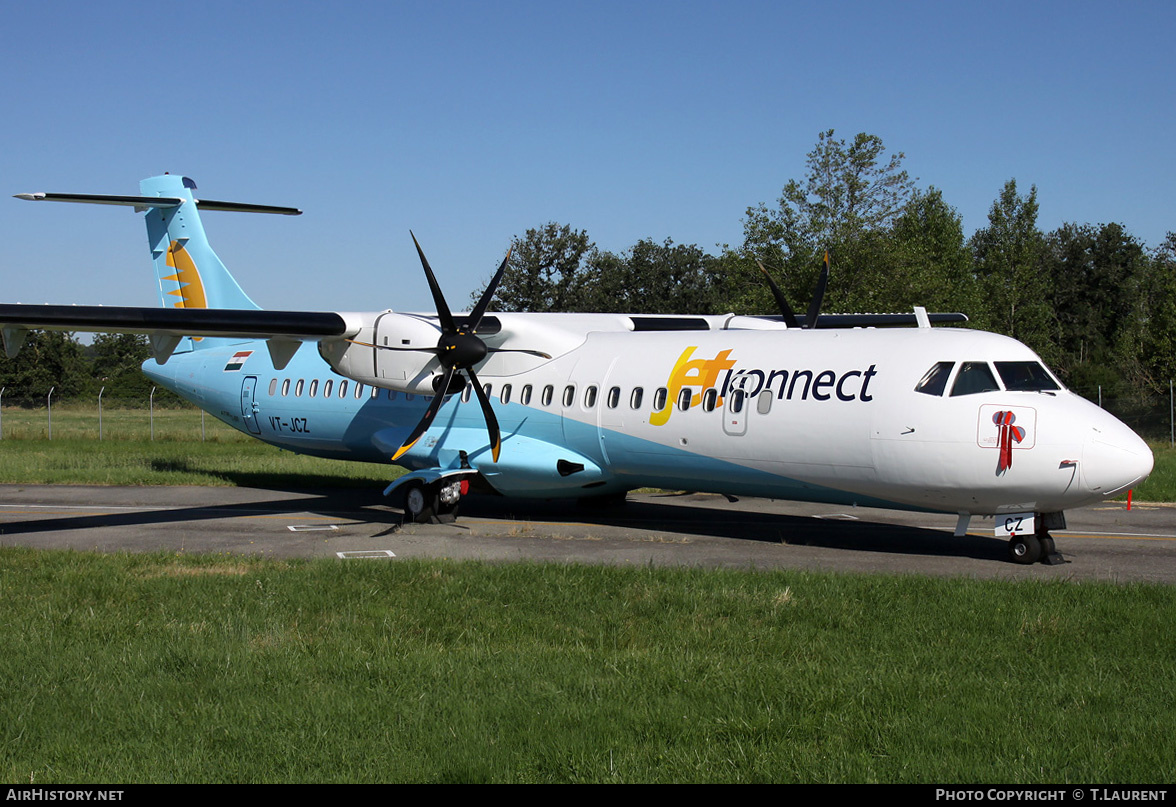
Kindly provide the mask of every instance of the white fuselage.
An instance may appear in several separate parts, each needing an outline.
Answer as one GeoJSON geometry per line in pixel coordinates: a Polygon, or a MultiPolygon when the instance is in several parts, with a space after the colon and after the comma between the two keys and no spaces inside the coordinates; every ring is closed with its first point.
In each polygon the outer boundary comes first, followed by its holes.
{"type": "MultiPolygon", "coordinates": [[[[632,332],[622,316],[504,314],[497,334],[485,337],[492,346],[560,348],[550,360],[524,354],[493,353],[478,370],[502,429],[502,456],[492,463],[481,410],[468,393],[451,395],[422,439],[399,462],[409,468],[454,467],[465,461],[502,494],[524,496],[590,496],[649,485],[781,498],[904,507],[956,513],[1053,512],[1102,500],[1136,484],[1151,471],[1152,455],[1146,444],[1119,420],[1067,390],[1013,391],[1005,388],[966,394],[951,383],[964,365],[1041,361],[1028,348],[1012,339],[979,331],[938,328],[799,330],[768,324],[738,328],[748,317],[715,321],[711,330],[632,332]],[[943,362],[955,367],[940,394],[915,391],[928,370],[943,362]]],[[[440,366],[426,353],[382,351],[351,343],[324,343],[319,350],[330,366],[305,349],[281,372],[273,370],[260,343],[250,364],[231,372],[219,371],[220,350],[177,355],[164,367],[145,370],[232,423],[237,402],[244,404],[243,379],[251,377],[252,423],[234,423],[270,442],[310,453],[387,461],[426,408],[440,366]],[[331,397],[309,395],[310,381],[335,380],[331,397]],[[184,362],[202,360],[202,373],[184,372],[184,362]],[[344,397],[337,394],[344,376],[352,385],[344,397]],[[196,386],[183,383],[198,376],[213,381],[196,386]],[[231,402],[209,407],[209,396],[231,402]],[[355,398],[356,381],[367,391],[355,398]]],[[[437,332],[428,318],[415,318],[422,346],[437,332]]],[[[366,340],[379,340],[381,315],[370,315],[366,340]]],[[[403,338],[407,316],[396,314],[394,333],[403,338]]],[[[242,350],[239,344],[224,349],[226,357],[242,350]]]]}

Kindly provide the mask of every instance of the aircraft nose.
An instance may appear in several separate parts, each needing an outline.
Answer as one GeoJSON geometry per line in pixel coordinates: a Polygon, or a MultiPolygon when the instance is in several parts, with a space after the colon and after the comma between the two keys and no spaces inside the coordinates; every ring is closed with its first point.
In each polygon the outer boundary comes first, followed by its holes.
{"type": "Polygon", "coordinates": [[[1083,449],[1082,476],[1088,490],[1108,498],[1134,487],[1145,479],[1153,469],[1154,460],[1151,450],[1143,440],[1124,424],[1108,416],[1108,422],[1100,423],[1088,438],[1083,449]]]}

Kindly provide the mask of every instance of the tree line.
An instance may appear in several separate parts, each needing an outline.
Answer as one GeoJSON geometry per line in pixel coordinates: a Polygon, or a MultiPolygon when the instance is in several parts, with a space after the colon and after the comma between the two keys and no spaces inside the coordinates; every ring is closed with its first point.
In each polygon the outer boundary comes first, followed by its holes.
{"type": "MultiPolygon", "coordinates": [[[[97,334],[91,345],[83,345],[70,333],[52,331],[30,330],[20,351],[14,360],[0,353],[0,386],[3,390],[3,405],[43,406],[52,387],[54,401],[95,399],[102,389],[105,401],[131,401],[145,405],[154,384],[139,370],[142,363],[152,355],[146,336],[135,334],[97,334]]],[[[156,391],[154,402],[166,405],[179,402],[178,397],[163,389],[156,391]]]]}
{"type": "MultiPolygon", "coordinates": [[[[805,177],[788,180],[775,204],[760,203],[745,210],[742,244],[717,247],[714,253],[695,245],[645,238],[620,253],[599,249],[584,230],[551,221],[512,238],[512,253],[492,309],[522,311],[715,314],[775,314],[776,305],[758,267],[762,262],[798,311],[806,308],[827,249],[834,265],[823,309],[829,312],[909,311],[914,306],[967,313],[971,326],[1015,337],[1036,350],[1070,387],[1093,398],[1095,388],[1114,398],[1144,397],[1165,391],[1176,372],[1176,232],[1154,247],[1145,246],[1120,223],[1068,223],[1047,234],[1038,227],[1037,189],[1008,179],[991,205],[987,225],[966,236],[959,214],[934,186],[920,188],[903,167],[904,153],[888,153],[880,137],[862,132],[849,141],[823,131],[807,157],[805,177]]],[[[0,358],[0,385],[6,388],[4,403],[43,399],[52,385],[58,398],[94,396],[102,385],[127,397],[147,397],[151,384],[137,369],[150,354],[145,338],[133,335],[100,335],[86,348],[68,334],[32,331],[17,359],[0,358]]]]}

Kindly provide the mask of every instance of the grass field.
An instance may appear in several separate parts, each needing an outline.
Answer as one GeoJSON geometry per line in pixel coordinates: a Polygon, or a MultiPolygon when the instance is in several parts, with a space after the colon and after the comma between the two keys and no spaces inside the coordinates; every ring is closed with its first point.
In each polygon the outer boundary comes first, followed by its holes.
{"type": "Polygon", "coordinates": [[[1102,584],[1018,583],[778,572],[391,561],[275,562],[236,557],[125,556],[4,549],[0,551],[0,644],[0,777],[9,782],[366,781],[491,782],[1168,782],[1176,752],[1176,647],[1168,637],[1176,609],[1170,588],[1102,584]]]}
{"type": "MultiPolygon", "coordinates": [[[[104,555],[0,547],[0,777],[11,783],[214,782],[733,782],[1166,783],[1176,756],[1176,645],[1169,638],[1176,611],[1171,587],[1091,583],[974,581],[891,576],[418,561],[275,561],[236,556],[104,555]]],[[[325,486],[386,484],[395,468],[306,458],[262,445],[208,418],[202,443],[198,411],[164,410],[152,442],[144,413],[123,413],[99,442],[93,411],[56,410],[53,441],[36,433],[45,412],[3,411],[0,482],[325,486]]],[[[1157,446],[1156,492],[1135,498],[1174,498],[1176,452],[1157,446]]]]}
{"type": "Polygon", "coordinates": [[[107,409],[103,414],[102,437],[100,441],[97,414],[94,407],[54,407],[51,440],[46,410],[3,409],[0,445],[0,484],[178,485],[327,487],[358,486],[380,488],[404,472],[398,466],[319,459],[281,450],[244,435],[221,422],[194,409],[156,409],[152,425],[146,410],[107,409]]]}

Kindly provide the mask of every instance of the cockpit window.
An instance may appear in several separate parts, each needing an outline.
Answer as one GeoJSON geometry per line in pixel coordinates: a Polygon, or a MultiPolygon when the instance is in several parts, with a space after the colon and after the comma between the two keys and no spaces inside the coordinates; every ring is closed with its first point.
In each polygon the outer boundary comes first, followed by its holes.
{"type": "Polygon", "coordinates": [[[1001,362],[997,361],[995,365],[1006,389],[1012,391],[1051,391],[1060,389],[1059,385],[1051,378],[1045,369],[1040,363],[1031,361],[1019,361],[1001,362]]]}
{"type": "Polygon", "coordinates": [[[929,395],[940,396],[944,393],[950,373],[954,367],[955,362],[939,362],[927,371],[914,390],[929,395]]]}
{"type": "Polygon", "coordinates": [[[950,393],[952,397],[1000,390],[987,362],[963,362],[950,393]]]}

